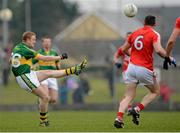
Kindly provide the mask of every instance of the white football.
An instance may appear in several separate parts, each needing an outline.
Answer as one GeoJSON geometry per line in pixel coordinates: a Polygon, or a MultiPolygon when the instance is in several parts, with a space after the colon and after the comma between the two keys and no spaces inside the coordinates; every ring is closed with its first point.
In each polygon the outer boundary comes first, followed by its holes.
{"type": "Polygon", "coordinates": [[[132,3],[128,4],[126,4],[123,8],[123,10],[124,14],[128,17],[133,17],[137,14],[138,10],[137,6],[132,3]]]}

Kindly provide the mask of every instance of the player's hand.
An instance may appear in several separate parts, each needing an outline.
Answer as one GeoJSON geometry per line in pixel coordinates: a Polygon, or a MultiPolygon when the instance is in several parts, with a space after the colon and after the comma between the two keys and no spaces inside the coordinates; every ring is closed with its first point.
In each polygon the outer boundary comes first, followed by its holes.
{"type": "Polygon", "coordinates": [[[170,56],[171,62],[174,66],[175,68],[177,66],[175,58],[171,57],[170,56]]]}
{"type": "Polygon", "coordinates": [[[116,68],[119,68],[117,69],[121,68],[122,64],[121,66],[121,63],[117,63],[119,62],[115,63],[116,68]]]}
{"type": "Polygon", "coordinates": [[[65,59],[69,58],[68,57],[67,53],[63,53],[61,56],[60,54],[61,60],[65,59]]]}
{"type": "Polygon", "coordinates": [[[168,70],[168,65],[169,65],[173,64],[175,68],[177,65],[176,64],[176,60],[172,57],[165,57],[163,64],[163,68],[166,70],[168,70]]]}
{"type": "Polygon", "coordinates": [[[168,64],[171,65],[171,61],[169,57],[165,57],[163,64],[163,68],[166,70],[168,70],[168,64]]]}

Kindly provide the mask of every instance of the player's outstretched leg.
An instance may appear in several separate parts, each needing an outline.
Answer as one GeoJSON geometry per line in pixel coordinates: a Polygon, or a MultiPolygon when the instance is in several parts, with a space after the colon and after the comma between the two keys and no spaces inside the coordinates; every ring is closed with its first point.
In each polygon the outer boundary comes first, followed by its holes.
{"type": "Polygon", "coordinates": [[[70,75],[74,74],[79,75],[86,66],[87,65],[87,61],[85,58],[81,63],[72,67],[64,69],[58,70],[42,70],[36,71],[36,76],[37,74],[38,79],[40,82],[48,78],[59,78],[70,75]]]}
{"type": "Polygon", "coordinates": [[[82,70],[86,67],[87,63],[87,60],[85,59],[81,62],[83,63],[81,63],[77,65],[76,64],[76,69],[75,74],[78,75],[80,74],[82,70]]]}
{"type": "Polygon", "coordinates": [[[69,75],[75,73],[73,74],[79,75],[86,66],[87,65],[87,61],[85,58],[81,63],[73,67],[69,68],[64,71],[66,71],[66,75],[69,75]]]}

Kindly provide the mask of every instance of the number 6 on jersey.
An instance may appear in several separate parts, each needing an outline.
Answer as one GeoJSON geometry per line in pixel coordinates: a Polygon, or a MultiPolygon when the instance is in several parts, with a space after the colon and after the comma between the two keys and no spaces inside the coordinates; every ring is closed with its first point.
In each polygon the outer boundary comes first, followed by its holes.
{"type": "Polygon", "coordinates": [[[135,40],[134,45],[137,50],[141,50],[143,47],[143,41],[142,43],[143,36],[138,36],[135,40]]]}
{"type": "Polygon", "coordinates": [[[12,66],[16,68],[20,66],[20,60],[19,60],[21,57],[21,55],[17,53],[13,54],[12,55],[12,60],[11,58],[12,64],[12,66]]]}

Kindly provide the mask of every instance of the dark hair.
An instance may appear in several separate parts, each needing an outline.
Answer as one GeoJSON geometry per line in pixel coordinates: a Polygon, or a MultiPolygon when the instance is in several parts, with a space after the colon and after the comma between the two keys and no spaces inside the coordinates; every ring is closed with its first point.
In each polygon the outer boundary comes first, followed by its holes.
{"type": "Polygon", "coordinates": [[[147,25],[154,26],[156,23],[156,17],[151,15],[147,15],[149,16],[146,16],[144,21],[145,25],[147,25]]]}
{"type": "Polygon", "coordinates": [[[22,40],[25,41],[28,39],[31,39],[32,36],[36,36],[37,35],[33,32],[29,31],[25,32],[24,32],[22,36],[22,40]]]}
{"type": "Polygon", "coordinates": [[[41,41],[44,41],[44,39],[51,39],[51,37],[47,35],[45,37],[44,35],[41,39],[41,41]]]}

